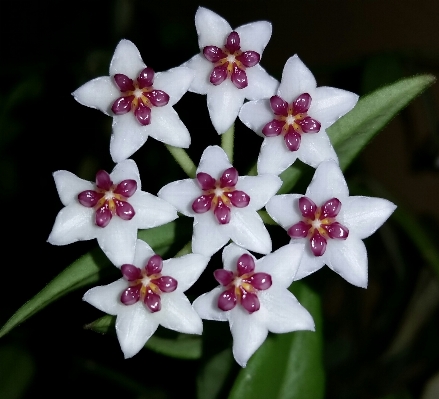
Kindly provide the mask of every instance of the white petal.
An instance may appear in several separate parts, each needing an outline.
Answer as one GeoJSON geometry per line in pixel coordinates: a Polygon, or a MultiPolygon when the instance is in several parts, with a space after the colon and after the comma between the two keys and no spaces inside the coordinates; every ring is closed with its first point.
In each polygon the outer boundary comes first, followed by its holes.
{"type": "Polygon", "coordinates": [[[198,279],[201,274],[205,269],[210,259],[209,257],[198,254],[193,254],[193,253],[178,258],[174,258],[164,261],[162,275],[167,275],[176,279],[178,283],[178,291],[183,292],[192,286],[198,279]]]}
{"type": "Polygon", "coordinates": [[[110,65],[110,76],[117,74],[123,74],[127,76],[132,79],[137,79],[139,74],[146,66],[143,61],[141,57],[140,53],[136,46],[129,40],[123,39],[118,44],[116,48],[112,59],[110,65]]]}
{"type": "Polygon", "coordinates": [[[274,115],[271,109],[270,104],[268,99],[261,99],[263,100],[251,101],[244,104],[241,108],[239,113],[239,117],[242,122],[249,128],[255,132],[260,136],[265,138],[265,135],[263,135],[262,130],[266,124],[274,119],[274,115]]]}
{"type": "Polygon", "coordinates": [[[334,197],[339,199],[343,204],[343,201],[349,194],[348,188],[342,172],[336,162],[331,160],[322,162],[317,168],[311,182],[306,191],[305,195],[314,201],[317,206],[322,206],[324,202],[334,197]]]}
{"type": "Polygon", "coordinates": [[[134,259],[132,264],[139,268],[143,268],[147,263],[150,258],[155,254],[151,247],[145,242],[145,241],[137,239],[136,242],[136,246],[134,259]]]}
{"type": "Polygon", "coordinates": [[[119,313],[125,306],[120,301],[121,294],[127,289],[128,285],[127,281],[122,278],[112,283],[104,286],[99,286],[88,290],[83,296],[83,300],[87,302],[98,309],[106,313],[111,315],[115,315],[119,313]]]}
{"type": "Polygon", "coordinates": [[[204,151],[201,157],[199,165],[197,169],[197,173],[202,172],[209,174],[212,177],[217,180],[219,179],[224,171],[229,168],[232,167],[226,154],[222,148],[218,146],[208,146],[204,151]]]}
{"type": "Polygon", "coordinates": [[[132,112],[126,114],[113,117],[113,133],[110,142],[110,153],[114,162],[120,162],[129,157],[141,147],[146,141],[148,137],[148,126],[143,126],[137,121],[132,112]]]}
{"type": "Polygon", "coordinates": [[[110,175],[110,177],[114,184],[118,184],[123,181],[128,179],[135,180],[137,184],[137,190],[141,190],[141,185],[139,171],[136,163],[130,159],[122,161],[116,165],[110,175]]]}
{"type": "Polygon", "coordinates": [[[282,180],[278,176],[270,174],[263,174],[256,176],[246,176],[240,177],[235,189],[243,191],[250,196],[250,202],[247,209],[259,210],[273,197],[280,188],[282,184],[282,180]]]}
{"type": "Polygon", "coordinates": [[[78,177],[72,173],[64,170],[60,170],[53,173],[54,178],[57,191],[61,201],[65,207],[71,203],[77,203],[78,194],[84,191],[89,190],[94,190],[95,188],[94,184],[88,181],[82,179],[78,177]]]}
{"type": "Polygon", "coordinates": [[[114,216],[106,227],[102,228],[96,227],[99,229],[96,237],[99,245],[105,254],[116,267],[120,267],[124,264],[133,264],[134,257],[137,237],[137,228],[133,220],[129,221],[120,219],[118,216],[114,216]]]}
{"type": "Polygon", "coordinates": [[[257,21],[239,27],[234,30],[240,35],[240,41],[241,51],[254,51],[258,52],[261,57],[262,54],[271,37],[272,31],[272,26],[270,22],[264,21],[257,21]]]}
{"type": "Polygon", "coordinates": [[[274,286],[286,289],[290,286],[298,269],[304,250],[304,243],[298,242],[288,244],[280,248],[276,251],[258,260],[257,263],[256,272],[264,272],[270,274],[272,278],[272,284],[274,286]]]}
{"type": "Polygon", "coordinates": [[[231,243],[225,247],[222,253],[222,257],[223,265],[224,269],[229,271],[236,272],[237,270],[237,262],[240,257],[244,254],[249,254],[249,252],[243,248],[233,243],[231,243]]]}
{"type": "Polygon", "coordinates": [[[302,134],[300,147],[296,153],[298,158],[303,162],[315,168],[323,161],[332,159],[338,163],[338,157],[330,141],[326,131],[322,130],[320,132],[312,134],[313,133],[308,133],[302,134]]]}
{"type": "Polygon", "coordinates": [[[219,15],[204,7],[199,7],[195,15],[195,23],[198,36],[199,46],[201,50],[206,46],[216,46],[220,48],[224,46],[228,35],[231,33],[232,29],[228,22],[219,15]]]}
{"type": "Polygon", "coordinates": [[[259,292],[258,296],[260,300],[261,306],[260,310],[266,315],[267,329],[274,333],[285,333],[300,330],[310,330],[314,331],[315,327],[313,319],[309,312],[304,308],[290,292],[285,289],[281,289],[275,290],[271,288],[268,290],[259,292]]]}
{"type": "Polygon", "coordinates": [[[224,287],[219,286],[207,293],[202,295],[196,299],[193,303],[193,307],[202,319],[220,321],[227,321],[227,316],[228,312],[225,312],[219,309],[217,304],[218,302],[218,298],[222,291],[224,291],[224,287]]]}
{"type": "Polygon", "coordinates": [[[278,175],[294,163],[297,158],[297,151],[289,151],[284,142],[283,136],[280,136],[265,138],[262,144],[257,163],[257,169],[259,174],[266,173],[270,173],[278,175]]]}
{"type": "Polygon", "coordinates": [[[295,281],[299,280],[311,274],[320,269],[324,266],[327,257],[327,253],[320,257],[316,257],[312,252],[310,248],[310,244],[308,239],[294,239],[290,241],[293,243],[296,242],[304,243],[305,247],[299,267],[296,274],[294,278],[295,281]]]}
{"type": "Polygon", "coordinates": [[[138,191],[127,201],[134,207],[136,213],[131,221],[136,224],[137,228],[142,229],[150,228],[162,225],[174,220],[178,217],[175,207],[164,200],[146,192],[138,191]]]}
{"type": "Polygon", "coordinates": [[[154,77],[154,88],[156,89],[165,91],[170,97],[169,101],[167,105],[172,106],[180,100],[183,95],[187,92],[190,85],[195,75],[194,71],[189,68],[181,67],[176,67],[165,72],[157,73],[154,77]]]}
{"type": "Polygon", "coordinates": [[[141,302],[137,302],[135,305],[125,306],[124,311],[119,313],[116,320],[116,331],[119,342],[125,358],[130,358],[139,352],[143,347],[147,341],[156,330],[159,325],[145,308],[141,302]]]}
{"type": "Polygon", "coordinates": [[[211,85],[207,93],[207,105],[210,117],[213,125],[218,134],[221,134],[225,132],[232,126],[238,115],[240,108],[243,104],[245,96],[244,89],[241,90],[235,87],[229,79],[227,79],[218,86],[211,85]]]}
{"type": "Polygon", "coordinates": [[[243,89],[245,97],[250,100],[256,100],[268,98],[276,94],[276,90],[278,89],[279,83],[276,79],[271,76],[258,64],[254,66],[246,69],[247,79],[248,77],[248,86],[243,89]]]}
{"type": "Polygon", "coordinates": [[[164,200],[175,206],[177,210],[185,215],[185,216],[194,217],[195,213],[192,209],[192,204],[195,199],[202,195],[202,191],[194,179],[185,179],[170,183],[166,185],[159,191],[157,195],[164,200]]]}
{"type": "Polygon", "coordinates": [[[53,228],[48,238],[48,242],[53,245],[64,245],[79,241],[95,238],[99,228],[94,223],[94,210],[91,208],[87,208],[77,203],[73,203],[68,206],[63,208],[57,215],[53,228]]]}
{"type": "Polygon", "coordinates": [[[313,97],[316,86],[316,82],[314,76],[297,55],[295,55],[288,59],[286,63],[283,71],[281,83],[278,90],[278,95],[284,100],[290,103],[303,93],[308,93],[313,97]]]}
{"type": "Polygon", "coordinates": [[[354,233],[358,238],[363,239],[368,237],[376,231],[388,218],[394,211],[397,207],[393,203],[385,199],[372,197],[354,196],[348,198],[342,203],[343,217],[340,221],[343,224],[349,229],[350,233],[354,233]]]}
{"type": "Polygon", "coordinates": [[[367,252],[364,243],[360,239],[350,236],[345,240],[329,240],[325,255],[327,265],[333,270],[339,274],[350,283],[359,287],[366,288],[368,279],[367,252]]]}
{"type": "Polygon", "coordinates": [[[266,209],[270,216],[280,225],[285,229],[289,229],[292,225],[299,222],[302,218],[301,211],[300,213],[298,201],[304,195],[298,194],[284,194],[275,196],[266,204],[266,209]]]}
{"type": "Polygon", "coordinates": [[[330,87],[318,87],[314,93],[308,114],[319,121],[324,129],[332,125],[335,121],[348,112],[354,107],[358,100],[358,95],[348,91],[330,87]]]}
{"type": "Polygon", "coordinates": [[[188,148],[191,142],[191,138],[188,130],[181,120],[176,111],[169,105],[162,107],[153,107],[151,114],[151,124],[148,130],[149,135],[155,139],[169,145],[182,148],[188,148]]]}
{"type": "Polygon", "coordinates": [[[214,67],[212,63],[207,60],[203,55],[197,54],[181,66],[183,67],[187,67],[194,71],[195,71],[195,77],[191,83],[189,91],[199,94],[207,94],[208,90],[212,85],[210,82],[210,75],[214,67]]]}
{"type": "Polygon", "coordinates": [[[195,216],[192,241],[192,249],[194,253],[198,253],[207,256],[211,256],[226,244],[230,240],[229,225],[219,225],[212,211],[207,212],[207,213],[195,216]]]}
{"type": "Polygon", "coordinates": [[[232,211],[230,223],[230,238],[237,244],[249,250],[262,254],[266,254],[271,252],[272,244],[270,236],[260,216],[253,210],[244,208],[240,209],[232,208],[232,211]]]}
{"type": "Polygon", "coordinates": [[[202,334],[202,322],[199,316],[193,308],[186,296],[180,292],[175,291],[171,293],[161,295],[161,303],[162,307],[160,311],[154,314],[155,318],[163,327],[183,333],[192,334],[202,334]]]}
{"type": "Polygon", "coordinates": [[[96,78],[84,84],[72,93],[76,101],[83,105],[93,108],[98,109],[108,115],[113,115],[111,109],[112,106],[115,100],[121,96],[121,94],[118,88],[113,82],[111,77],[106,76],[96,78]]]}
{"type": "Polygon", "coordinates": [[[240,306],[236,306],[229,314],[230,327],[233,338],[233,353],[236,361],[243,367],[245,367],[249,359],[253,354],[262,344],[265,340],[268,334],[267,328],[256,319],[258,311],[250,315],[240,306]]]}

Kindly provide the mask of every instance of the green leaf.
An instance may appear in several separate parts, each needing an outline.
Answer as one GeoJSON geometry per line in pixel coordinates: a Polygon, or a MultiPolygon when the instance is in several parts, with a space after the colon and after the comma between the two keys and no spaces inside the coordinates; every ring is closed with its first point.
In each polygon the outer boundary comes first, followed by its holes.
{"type": "Polygon", "coordinates": [[[301,282],[293,282],[293,292],[299,301],[313,316],[316,326],[316,332],[306,331],[300,331],[284,334],[270,335],[265,342],[250,359],[246,367],[240,371],[228,399],[250,399],[259,398],[282,399],[302,399],[306,398],[319,399],[324,398],[324,373],[322,361],[322,320],[319,296],[301,282]]]}
{"type": "MultiPolygon", "coordinates": [[[[329,137],[338,156],[341,169],[345,170],[353,160],[376,134],[399,112],[428,87],[435,82],[435,77],[431,75],[418,75],[410,78],[406,78],[379,89],[361,98],[354,109],[334,123],[327,131],[329,137]]],[[[289,193],[304,171],[304,165],[298,164],[290,167],[280,175],[284,183],[278,193],[289,193]]]]}
{"type": "MultiPolygon", "coordinates": [[[[110,267],[111,263],[98,247],[83,256],[73,263],[56,277],[42,290],[20,308],[6,323],[0,330],[0,338],[16,326],[24,321],[51,303],[70,292],[80,288],[97,282],[102,278],[103,274],[111,273],[115,269],[110,267]]],[[[172,222],[152,229],[139,231],[138,236],[149,244],[158,253],[169,247],[173,242],[175,238],[176,222],[172,222]]]]}
{"type": "MultiPolygon", "coordinates": [[[[156,352],[164,355],[181,359],[198,359],[201,357],[202,349],[202,341],[200,336],[184,334],[177,334],[175,338],[164,338],[155,334],[146,342],[145,347],[156,352]]],[[[85,326],[86,329],[90,329],[96,332],[105,333],[114,332],[115,321],[116,317],[107,315],[85,326]]]]}

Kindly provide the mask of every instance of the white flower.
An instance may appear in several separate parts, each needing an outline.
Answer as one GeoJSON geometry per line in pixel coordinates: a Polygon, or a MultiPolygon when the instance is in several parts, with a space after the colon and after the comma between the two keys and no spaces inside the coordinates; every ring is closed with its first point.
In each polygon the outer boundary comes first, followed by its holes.
{"type": "Polygon", "coordinates": [[[137,354],[160,325],[179,332],[191,334],[202,334],[202,321],[192,307],[184,292],[193,285],[207,265],[209,258],[198,254],[191,254],[178,258],[163,261],[145,242],[138,240],[133,264],[124,264],[121,269],[124,277],[108,285],[95,287],[86,292],[82,299],[101,310],[111,315],[116,315],[116,333],[125,358],[131,357],[137,354]]]}
{"type": "Polygon", "coordinates": [[[134,254],[138,229],[152,228],[169,222],[177,218],[177,213],[174,207],[161,199],[149,193],[140,191],[141,187],[139,173],[136,163],[132,160],[125,160],[115,166],[111,174],[101,170],[96,174],[96,184],[79,178],[70,172],[61,170],[54,173],[54,178],[57,190],[64,207],[58,214],[48,242],[55,245],[64,245],[83,240],[97,239],[99,245],[109,259],[119,267],[122,263],[132,262],[134,254]]]}
{"type": "Polygon", "coordinates": [[[203,153],[197,171],[197,178],[177,181],[164,186],[157,195],[175,206],[178,211],[189,217],[194,217],[194,228],[192,240],[192,248],[193,252],[211,256],[227,243],[231,239],[237,244],[249,250],[264,254],[271,252],[272,243],[268,232],[260,217],[257,213],[278,190],[282,182],[277,176],[267,174],[263,175],[238,177],[238,172],[230,163],[224,151],[219,146],[209,146],[203,153]]]}
{"type": "Polygon", "coordinates": [[[325,264],[352,284],[363,288],[367,286],[368,275],[367,254],[365,246],[362,240],[370,236],[383,224],[396,208],[394,204],[387,200],[379,198],[359,196],[349,196],[348,187],[341,171],[336,162],[331,160],[323,162],[317,167],[312,181],[306,191],[305,196],[298,194],[291,194],[275,196],[267,204],[266,208],[271,217],[279,224],[287,230],[293,242],[297,240],[308,241],[295,280],[300,279],[318,270],[325,264]]]}
{"type": "Polygon", "coordinates": [[[189,147],[191,139],[188,130],[172,107],[187,91],[195,73],[188,68],[180,67],[161,73],[155,73],[150,67],[146,67],[136,46],[128,40],[121,40],[117,46],[110,65],[110,76],[101,77],[91,80],[79,88],[72,94],[79,103],[100,110],[106,114],[113,116],[113,132],[110,144],[110,152],[114,162],[119,162],[129,157],[143,145],[149,136],[167,144],[178,147],[189,147]]]}
{"type": "Polygon", "coordinates": [[[223,259],[224,269],[215,270],[214,276],[221,285],[196,299],[193,304],[194,308],[203,319],[222,321],[229,321],[233,340],[233,353],[236,361],[244,368],[248,360],[261,345],[267,337],[268,331],[275,333],[284,333],[299,330],[314,330],[314,323],[312,317],[307,311],[288,290],[293,280],[303,252],[303,244],[296,243],[284,246],[278,250],[258,260],[245,250],[232,243],[223,250],[223,259]]]}
{"type": "Polygon", "coordinates": [[[258,173],[270,173],[279,174],[293,164],[297,158],[303,162],[313,167],[317,167],[320,162],[330,159],[338,159],[325,130],[355,106],[358,96],[350,92],[330,87],[322,87],[316,88],[316,80],[310,71],[296,55],[288,60],[284,68],[281,82],[276,95],[270,98],[246,103],[241,109],[239,117],[243,123],[258,134],[264,137],[258,162],[258,173]]]}
{"type": "Polygon", "coordinates": [[[226,20],[215,13],[203,7],[199,7],[195,16],[195,23],[198,35],[201,54],[196,55],[183,65],[196,71],[196,75],[188,90],[200,94],[207,94],[207,105],[212,123],[218,133],[222,134],[234,123],[245,98],[253,100],[273,96],[279,83],[267,73],[258,63],[271,36],[272,28],[270,23],[266,21],[260,21],[241,26],[233,30],[226,20]]]}

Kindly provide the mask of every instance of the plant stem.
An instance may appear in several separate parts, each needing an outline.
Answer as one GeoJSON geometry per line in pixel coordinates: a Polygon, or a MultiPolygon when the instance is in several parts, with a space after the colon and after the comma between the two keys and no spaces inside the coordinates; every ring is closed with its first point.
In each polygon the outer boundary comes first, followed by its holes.
{"type": "Polygon", "coordinates": [[[221,146],[227,155],[231,164],[233,164],[234,141],[234,124],[232,124],[232,125],[225,133],[221,135],[221,146]]]}
{"type": "Polygon", "coordinates": [[[193,162],[185,150],[181,148],[175,147],[168,145],[166,145],[166,147],[174,158],[175,160],[180,166],[187,175],[191,178],[195,178],[196,168],[195,164],[193,162]]]}

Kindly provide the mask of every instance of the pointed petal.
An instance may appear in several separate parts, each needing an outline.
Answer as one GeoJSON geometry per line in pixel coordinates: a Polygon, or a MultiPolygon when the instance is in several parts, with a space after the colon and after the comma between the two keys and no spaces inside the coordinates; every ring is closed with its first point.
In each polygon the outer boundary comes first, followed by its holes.
{"type": "Polygon", "coordinates": [[[338,199],[342,202],[348,197],[349,193],[347,185],[342,172],[336,162],[332,160],[322,162],[317,168],[311,182],[306,191],[305,195],[314,201],[319,206],[320,206],[329,199],[334,197],[338,199]]]}
{"type": "Polygon", "coordinates": [[[137,238],[136,242],[136,246],[134,259],[132,264],[137,267],[141,269],[144,268],[150,258],[155,254],[151,247],[144,241],[137,238]]]}
{"type": "Polygon", "coordinates": [[[99,77],[88,82],[83,85],[76,90],[72,94],[76,100],[81,104],[89,107],[98,109],[108,115],[113,115],[111,108],[115,100],[120,97],[120,92],[113,82],[111,77],[106,76],[104,77],[99,77]]]}
{"type": "Polygon", "coordinates": [[[115,315],[122,311],[125,306],[120,301],[121,295],[128,285],[127,281],[122,278],[112,283],[104,286],[99,286],[88,290],[83,296],[83,300],[87,302],[98,309],[106,313],[111,315],[115,315]]]}
{"type": "Polygon", "coordinates": [[[204,151],[201,157],[199,165],[197,169],[197,173],[203,172],[208,174],[216,180],[220,179],[224,171],[232,167],[226,154],[222,148],[218,146],[208,146],[204,151]]]}
{"type": "Polygon", "coordinates": [[[282,136],[273,137],[265,138],[262,144],[257,163],[258,174],[267,173],[278,175],[294,163],[297,158],[297,151],[289,151],[285,144],[282,136]]]}
{"type": "Polygon", "coordinates": [[[130,179],[131,180],[135,180],[137,184],[137,190],[141,190],[141,185],[139,171],[136,163],[130,159],[122,161],[116,165],[110,175],[111,180],[116,184],[120,183],[122,181],[130,179]]]}
{"type": "Polygon", "coordinates": [[[280,188],[282,184],[282,180],[277,176],[270,174],[261,174],[257,176],[246,176],[240,177],[236,187],[237,190],[243,191],[250,196],[250,202],[248,206],[249,209],[258,210],[262,208],[276,193],[280,188]]]}
{"type": "Polygon", "coordinates": [[[191,83],[189,87],[189,91],[199,94],[207,94],[208,90],[212,85],[210,82],[210,75],[213,69],[213,64],[206,59],[201,54],[197,54],[181,66],[183,67],[187,67],[194,71],[195,71],[195,77],[191,83]]]}
{"type": "Polygon", "coordinates": [[[87,190],[94,190],[95,188],[94,184],[88,181],[81,179],[72,173],[64,170],[60,170],[53,173],[54,178],[57,191],[61,201],[65,207],[71,203],[77,203],[78,195],[80,193],[87,190]]]}
{"type": "Polygon", "coordinates": [[[345,240],[328,240],[328,244],[325,255],[327,265],[347,281],[352,284],[363,288],[367,288],[368,276],[368,269],[367,252],[363,241],[355,237],[350,236],[345,240]]]}
{"type": "Polygon", "coordinates": [[[96,237],[99,227],[96,226],[93,221],[94,211],[92,208],[87,208],[77,203],[72,203],[60,211],[57,216],[52,230],[47,241],[53,245],[64,245],[79,241],[88,240],[96,237]]]}
{"type": "Polygon", "coordinates": [[[239,115],[240,120],[249,128],[255,132],[262,137],[266,136],[261,132],[265,125],[273,119],[273,113],[271,109],[269,99],[261,99],[263,100],[251,101],[244,104],[240,110],[239,115]]]}
{"type": "Polygon", "coordinates": [[[219,295],[224,291],[224,287],[219,286],[209,292],[202,295],[197,298],[193,303],[193,307],[202,319],[220,321],[227,321],[227,315],[228,313],[221,310],[217,306],[219,295]]]}
{"type": "Polygon", "coordinates": [[[310,70],[305,65],[296,54],[287,60],[283,71],[281,83],[278,90],[278,94],[281,98],[290,103],[297,98],[300,94],[305,93],[310,94],[314,102],[314,92],[316,88],[316,82],[314,77],[310,70]]]}
{"type": "Polygon", "coordinates": [[[151,124],[148,130],[150,136],[159,141],[177,147],[184,148],[188,148],[191,142],[191,138],[188,130],[181,120],[176,111],[169,105],[160,108],[156,107],[152,108],[151,124]]]}
{"type": "Polygon", "coordinates": [[[192,240],[192,249],[194,253],[198,253],[207,256],[211,256],[226,244],[230,240],[229,228],[229,224],[223,225],[219,225],[219,224],[211,211],[201,215],[196,215],[194,221],[194,226],[192,240]]]}
{"type": "Polygon", "coordinates": [[[178,291],[183,292],[192,286],[198,279],[201,274],[205,269],[210,259],[209,257],[198,254],[192,254],[194,253],[177,258],[170,259],[164,261],[162,275],[167,275],[175,278],[178,282],[178,291]]]}
{"type": "Polygon", "coordinates": [[[239,246],[234,243],[231,243],[224,248],[222,255],[223,266],[225,270],[235,272],[237,271],[237,263],[239,258],[244,254],[249,254],[249,252],[243,248],[239,246]]]}
{"type": "Polygon", "coordinates": [[[262,254],[266,254],[271,252],[272,244],[270,236],[261,218],[254,210],[245,208],[239,209],[232,208],[232,212],[230,224],[230,238],[237,244],[251,251],[262,254]]]}
{"type": "Polygon", "coordinates": [[[201,50],[206,46],[213,45],[222,48],[225,44],[228,35],[231,33],[232,29],[228,22],[223,18],[217,14],[208,9],[203,7],[199,7],[195,15],[195,23],[197,32],[199,37],[198,38],[199,46],[201,50]]]}
{"type": "Polygon", "coordinates": [[[253,67],[246,69],[246,72],[248,80],[248,86],[244,89],[243,89],[245,97],[250,100],[267,99],[276,94],[276,90],[278,89],[279,83],[276,79],[271,76],[258,64],[253,67]]]}
{"type": "Polygon", "coordinates": [[[270,22],[264,21],[257,21],[239,27],[234,30],[240,35],[240,41],[241,51],[256,51],[261,56],[267,44],[271,37],[272,31],[272,26],[270,22]]]}
{"type": "Polygon", "coordinates": [[[126,114],[113,117],[113,133],[110,142],[110,153],[114,162],[120,162],[129,157],[139,149],[146,141],[148,137],[148,126],[143,126],[139,123],[131,112],[126,114]]]}
{"type": "Polygon", "coordinates": [[[123,74],[127,76],[132,79],[137,79],[139,74],[146,66],[143,61],[141,57],[140,53],[136,46],[130,40],[122,39],[118,44],[116,48],[112,59],[110,65],[110,76],[117,74],[123,74]]]}
{"type": "Polygon", "coordinates": [[[124,311],[119,313],[116,320],[116,331],[119,342],[125,358],[130,358],[139,352],[143,347],[147,341],[157,329],[158,324],[151,315],[145,308],[141,302],[136,303],[136,304],[125,307],[124,311]]]}
{"type": "Polygon", "coordinates": [[[311,274],[320,269],[325,265],[326,259],[326,252],[323,256],[317,257],[311,252],[310,244],[308,239],[292,239],[291,243],[299,242],[304,243],[305,247],[299,267],[296,274],[294,278],[295,281],[299,280],[311,274]]]}
{"type": "Polygon", "coordinates": [[[363,239],[368,237],[372,234],[386,221],[396,208],[396,205],[385,199],[372,197],[354,196],[346,199],[342,204],[342,218],[339,218],[345,226],[349,229],[350,233],[354,233],[358,238],[363,239]]]}
{"type": "Polygon", "coordinates": [[[302,219],[302,216],[299,207],[299,199],[304,196],[300,194],[284,194],[275,196],[266,204],[266,209],[270,216],[280,225],[285,229],[287,229],[302,219]]]}
{"type": "Polygon", "coordinates": [[[163,327],[183,333],[192,334],[202,334],[202,322],[199,316],[193,308],[186,296],[180,292],[175,291],[170,293],[161,295],[162,310],[155,314],[155,320],[159,322],[163,327]]]}
{"type": "Polygon", "coordinates": [[[162,90],[168,94],[170,98],[168,104],[170,106],[172,106],[180,100],[183,95],[187,92],[190,85],[195,76],[195,72],[189,68],[181,67],[177,67],[164,72],[156,73],[154,79],[154,88],[162,90]]]}
{"type": "Polygon", "coordinates": [[[320,133],[310,134],[302,134],[300,147],[297,152],[297,157],[303,162],[315,168],[322,162],[326,160],[332,159],[338,163],[338,158],[336,153],[329,139],[329,138],[324,130],[320,130],[320,133]]]}
{"type": "Polygon", "coordinates": [[[158,193],[158,197],[168,202],[174,206],[178,211],[182,213],[186,216],[193,217],[196,215],[192,208],[192,204],[194,200],[202,194],[202,192],[195,179],[185,179],[170,183],[164,186],[158,193]]]}
{"type": "Polygon", "coordinates": [[[245,367],[249,359],[265,340],[268,334],[268,331],[265,325],[258,320],[258,312],[249,315],[241,306],[236,306],[229,314],[230,327],[233,338],[233,353],[236,361],[243,367],[245,367]]]}

